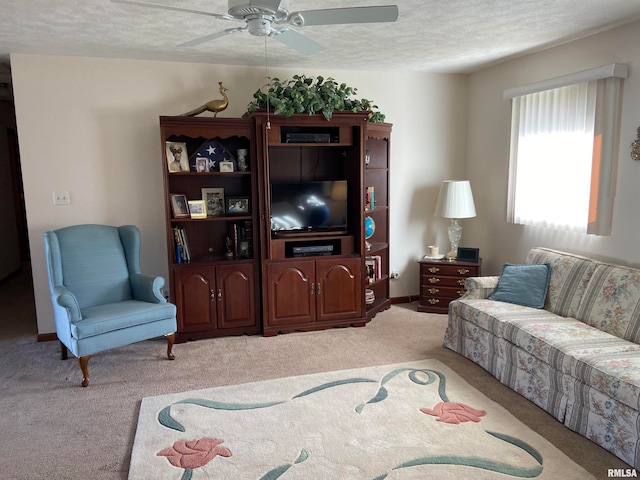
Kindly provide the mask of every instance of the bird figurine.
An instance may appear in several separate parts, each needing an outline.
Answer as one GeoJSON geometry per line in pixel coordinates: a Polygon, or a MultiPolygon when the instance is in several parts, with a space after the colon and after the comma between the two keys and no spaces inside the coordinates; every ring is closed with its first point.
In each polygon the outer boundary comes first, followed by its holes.
{"type": "Polygon", "coordinates": [[[208,102],[200,107],[193,110],[189,112],[183,114],[180,116],[194,116],[199,114],[205,111],[209,111],[214,113],[214,117],[216,117],[218,112],[220,112],[226,109],[229,103],[228,98],[225,92],[229,90],[223,86],[222,82],[218,82],[219,84],[219,91],[222,95],[223,99],[216,99],[208,102]]]}

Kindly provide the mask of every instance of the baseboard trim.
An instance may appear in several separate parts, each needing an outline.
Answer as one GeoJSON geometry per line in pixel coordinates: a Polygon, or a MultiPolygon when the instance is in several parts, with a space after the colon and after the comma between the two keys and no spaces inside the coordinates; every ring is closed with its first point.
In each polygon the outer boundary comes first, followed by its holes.
{"type": "Polygon", "coordinates": [[[389,300],[391,304],[410,303],[416,301],[418,301],[419,297],[419,295],[412,295],[410,296],[393,297],[389,300]]]}
{"type": "Polygon", "coordinates": [[[38,334],[37,337],[37,342],[41,342],[54,341],[58,340],[56,333],[47,333],[43,334],[38,334]]]}

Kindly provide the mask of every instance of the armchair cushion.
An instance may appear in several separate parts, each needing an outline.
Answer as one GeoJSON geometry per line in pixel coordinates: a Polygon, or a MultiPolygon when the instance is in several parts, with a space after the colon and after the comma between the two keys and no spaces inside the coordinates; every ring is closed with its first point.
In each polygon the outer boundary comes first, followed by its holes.
{"type": "Polygon", "coordinates": [[[79,321],[72,323],[71,328],[72,335],[77,339],[82,339],[122,329],[170,318],[175,315],[175,305],[167,303],[150,304],[146,302],[134,300],[88,307],[83,310],[83,318],[79,321]]]}

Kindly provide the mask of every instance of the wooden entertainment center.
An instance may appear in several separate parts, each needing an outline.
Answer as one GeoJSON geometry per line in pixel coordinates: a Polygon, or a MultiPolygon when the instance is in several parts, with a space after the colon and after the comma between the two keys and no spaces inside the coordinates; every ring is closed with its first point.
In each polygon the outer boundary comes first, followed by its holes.
{"type": "Polygon", "coordinates": [[[261,333],[266,336],[289,332],[364,325],[379,312],[389,308],[389,211],[390,124],[370,123],[365,113],[335,113],[329,122],[321,115],[267,116],[266,112],[258,112],[240,119],[204,117],[160,117],[170,298],[178,307],[178,342],[218,336],[261,333]],[[333,209],[347,212],[337,228],[279,229],[272,220],[272,186],[283,183],[294,185],[319,185],[327,195],[316,205],[324,215],[321,224],[332,227],[325,217],[340,217],[333,209]],[[179,202],[213,198],[216,202],[218,197],[226,199],[223,210],[204,204],[208,214],[200,219],[176,211],[179,202]],[[181,171],[170,171],[175,145],[186,150],[190,167],[181,171]],[[238,161],[238,150],[246,151],[246,167],[238,161]],[[236,201],[243,205],[239,213],[232,210],[236,201]],[[223,172],[218,164],[225,160],[223,172]],[[365,233],[365,218],[370,229],[365,233]]]}

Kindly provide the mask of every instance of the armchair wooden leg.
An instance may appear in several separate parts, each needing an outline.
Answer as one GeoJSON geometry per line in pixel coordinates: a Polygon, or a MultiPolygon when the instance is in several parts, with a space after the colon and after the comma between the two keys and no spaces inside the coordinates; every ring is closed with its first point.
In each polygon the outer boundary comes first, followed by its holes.
{"type": "Polygon", "coordinates": [[[89,384],[89,380],[88,363],[91,356],[84,356],[78,358],[78,362],[82,372],[83,376],[82,387],[87,387],[89,384]]]}
{"type": "Polygon", "coordinates": [[[68,351],[66,347],[62,341],[59,341],[60,345],[61,359],[63,360],[67,360],[68,358],[68,351]]]}
{"type": "Polygon", "coordinates": [[[174,360],[175,358],[174,354],[172,353],[172,349],[175,342],[176,335],[175,332],[164,336],[167,338],[168,345],[167,346],[167,356],[169,360],[174,360]]]}

